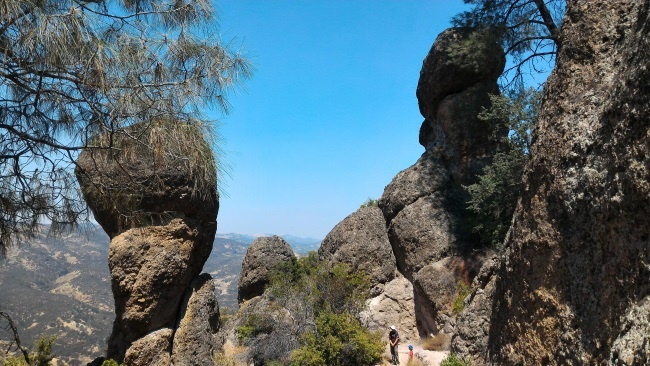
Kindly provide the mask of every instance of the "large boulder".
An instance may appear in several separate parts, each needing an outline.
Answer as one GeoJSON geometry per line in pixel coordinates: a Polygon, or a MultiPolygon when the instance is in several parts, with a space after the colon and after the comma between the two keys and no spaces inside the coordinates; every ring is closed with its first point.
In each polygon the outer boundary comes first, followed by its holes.
{"type": "Polygon", "coordinates": [[[381,211],[376,205],[362,208],[347,217],[333,228],[322,242],[318,251],[319,259],[336,263],[346,263],[352,272],[362,271],[368,275],[372,286],[377,289],[394,277],[396,268],[395,259],[386,230],[385,221],[381,211]]]}
{"type": "Polygon", "coordinates": [[[455,315],[452,310],[455,299],[461,289],[460,284],[468,284],[476,275],[483,260],[481,256],[454,256],[446,257],[436,262],[430,263],[417,272],[413,281],[416,312],[420,325],[421,332],[428,334],[436,334],[441,333],[452,334],[455,322],[455,315]]]}
{"type": "Polygon", "coordinates": [[[449,255],[455,249],[457,240],[454,229],[455,217],[452,212],[446,209],[444,199],[438,194],[422,197],[401,211],[391,222],[389,228],[389,236],[400,271],[412,281],[415,274],[426,265],[432,261],[437,261],[449,255]]]}
{"type": "Polygon", "coordinates": [[[248,249],[243,259],[238,288],[238,302],[242,302],[263,294],[265,287],[270,281],[270,277],[272,272],[279,264],[288,262],[295,258],[295,254],[287,242],[282,238],[278,236],[262,237],[256,239],[248,249]]]}
{"type": "Polygon", "coordinates": [[[126,353],[124,359],[124,364],[131,366],[167,366],[172,365],[171,354],[173,330],[169,328],[162,328],[147,335],[135,341],[130,347],[126,353]]]}
{"type": "Polygon", "coordinates": [[[486,36],[466,28],[451,28],[444,31],[438,36],[423,63],[416,92],[421,113],[426,118],[434,117],[440,102],[447,96],[464,91],[471,86],[483,81],[494,81],[500,76],[505,64],[505,56],[503,50],[494,42],[487,41],[486,36]],[[479,45],[482,47],[468,47],[468,40],[474,41],[474,46],[479,45]]]}
{"type": "Polygon", "coordinates": [[[450,175],[443,161],[440,160],[436,151],[432,150],[427,150],[418,160],[414,165],[398,173],[386,187],[378,203],[383,213],[386,220],[390,222],[400,211],[420,198],[425,197],[444,190],[450,181],[450,175]]]}
{"type": "Polygon", "coordinates": [[[634,0],[621,1],[594,0],[568,2],[560,36],[561,45],[555,69],[547,81],[529,163],[524,176],[524,186],[505,245],[506,252],[497,272],[492,298],[487,348],[479,353],[488,355],[486,362],[492,364],[611,364],[644,365],[650,360],[647,303],[650,293],[650,126],[650,94],[647,89],[650,78],[650,14],[647,3],[634,0]]]}

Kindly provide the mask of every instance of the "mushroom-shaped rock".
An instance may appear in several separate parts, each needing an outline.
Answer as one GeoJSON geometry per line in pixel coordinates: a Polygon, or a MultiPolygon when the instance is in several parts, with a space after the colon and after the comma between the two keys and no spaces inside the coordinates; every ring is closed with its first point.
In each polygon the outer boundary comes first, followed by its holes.
{"type": "Polygon", "coordinates": [[[78,158],[75,172],[84,196],[97,221],[111,238],[133,227],[165,224],[175,218],[197,220],[208,227],[204,232],[216,231],[216,218],[218,210],[218,197],[215,165],[209,145],[201,136],[197,126],[156,120],[131,126],[122,134],[97,136],[98,145],[111,146],[106,149],[91,149],[83,151],[78,158]]]}
{"type": "Polygon", "coordinates": [[[377,206],[363,207],[347,217],[333,228],[323,241],[318,251],[319,259],[337,263],[347,263],[353,272],[362,271],[368,275],[373,287],[387,282],[394,277],[396,267],[395,260],[386,231],[385,221],[381,211],[377,206]]]}
{"type": "Polygon", "coordinates": [[[287,242],[282,238],[278,236],[262,237],[256,239],[247,250],[242,263],[242,268],[238,288],[238,302],[242,302],[263,294],[265,286],[269,283],[272,270],[282,263],[288,262],[295,258],[295,254],[287,242]]]}
{"type": "MultiPolygon", "coordinates": [[[[217,182],[215,161],[208,142],[204,139],[199,125],[154,118],[108,134],[97,135],[92,142],[93,147],[80,153],[75,171],[84,196],[96,219],[111,238],[109,257],[112,290],[115,299],[116,317],[108,345],[107,357],[129,364],[169,364],[179,315],[183,310],[181,303],[193,279],[197,277],[211,251],[216,230],[216,219],[218,208],[217,182]]],[[[192,345],[175,352],[176,358],[192,357],[192,345]]],[[[208,324],[204,324],[203,333],[215,333],[208,324]]],[[[191,364],[211,361],[211,355],[206,354],[202,360],[191,364]]]]}

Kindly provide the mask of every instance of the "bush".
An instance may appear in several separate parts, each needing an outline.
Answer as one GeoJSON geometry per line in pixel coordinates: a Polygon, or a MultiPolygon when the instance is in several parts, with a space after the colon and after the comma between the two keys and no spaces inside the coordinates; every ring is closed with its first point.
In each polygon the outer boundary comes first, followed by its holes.
{"type": "Polygon", "coordinates": [[[441,363],[440,366],[471,366],[471,363],[468,362],[458,356],[454,353],[450,353],[441,363]]]}
{"type": "Polygon", "coordinates": [[[452,313],[455,315],[459,315],[464,308],[464,301],[467,296],[471,293],[470,286],[462,281],[458,281],[456,288],[457,295],[454,299],[452,306],[452,313]]]}
{"type": "Polygon", "coordinates": [[[378,206],[378,200],[373,200],[375,199],[368,198],[365,202],[360,205],[360,208],[372,207],[373,206],[378,206]]]}
{"type": "Polygon", "coordinates": [[[29,354],[29,362],[22,356],[12,356],[3,361],[2,366],[47,366],[54,357],[52,346],[56,338],[55,336],[44,336],[36,340],[35,351],[29,354]]]}
{"type": "Polygon", "coordinates": [[[250,357],[256,365],[267,364],[271,361],[290,362],[300,365],[330,365],[329,361],[333,359],[332,352],[342,359],[368,359],[368,346],[374,344],[371,337],[355,318],[363,308],[370,289],[370,282],[365,274],[358,272],[350,273],[349,268],[342,264],[333,265],[319,261],[315,252],[311,252],[308,256],[282,264],[273,271],[270,283],[265,293],[270,303],[263,309],[264,315],[250,316],[238,330],[238,336],[250,349],[250,357]],[[325,341],[324,349],[315,346],[317,342],[325,341]],[[345,324],[351,333],[346,333],[340,324],[345,324]],[[301,349],[294,356],[291,351],[301,349]],[[327,350],[328,354],[321,354],[323,350],[327,350]],[[359,354],[354,357],[351,353],[359,354]]]}
{"type": "Polygon", "coordinates": [[[245,342],[251,338],[260,334],[270,333],[273,329],[273,320],[265,315],[254,314],[250,314],[246,319],[243,325],[237,328],[236,331],[239,342],[245,342]]]}
{"type": "Polygon", "coordinates": [[[112,359],[109,359],[102,362],[101,366],[124,366],[124,364],[120,364],[116,361],[112,359]]]}
{"type": "Polygon", "coordinates": [[[384,349],[380,334],[367,331],[355,317],[348,313],[337,314],[330,312],[322,312],[316,320],[316,330],[306,333],[304,337],[304,346],[294,351],[291,355],[292,365],[301,366],[328,366],[351,365],[372,365],[380,361],[384,349]]]}

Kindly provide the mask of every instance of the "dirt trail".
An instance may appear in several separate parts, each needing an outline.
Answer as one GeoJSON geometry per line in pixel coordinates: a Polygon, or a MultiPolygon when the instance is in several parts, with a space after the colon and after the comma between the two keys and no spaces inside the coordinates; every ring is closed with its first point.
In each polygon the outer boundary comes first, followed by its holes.
{"type": "MultiPolygon", "coordinates": [[[[441,362],[449,353],[448,351],[431,351],[423,349],[420,345],[414,344],[413,358],[418,359],[422,362],[427,366],[439,366],[441,362]]],[[[399,355],[400,366],[407,366],[409,359],[409,353],[408,344],[400,344],[398,349],[399,355]]],[[[387,348],[387,354],[390,355],[390,352],[388,352],[388,346],[387,348]]],[[[387,357],[390,359],[390,356],[387,357]]]]}

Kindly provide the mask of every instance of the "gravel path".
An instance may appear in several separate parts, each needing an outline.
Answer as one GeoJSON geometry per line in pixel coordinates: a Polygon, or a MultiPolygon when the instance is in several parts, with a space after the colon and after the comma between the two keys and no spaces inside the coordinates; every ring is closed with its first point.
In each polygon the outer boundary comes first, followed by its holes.
{"type": "MultiPolygon", "coordinates": [[[[448,355],[449,351],[433,351],[425,350],[419,345],[414,345],[414,358],[417,358],[421,361],[427,366],[439,366],[442,360],[448,355]]],[[[409,355],[408,344],[400,344],[398,349],[399,353],[400,366],[407,366],[409,359],[409,355]]],[[[387,354],[390,355],[390,353],[387,346],[387,354]]]]}

